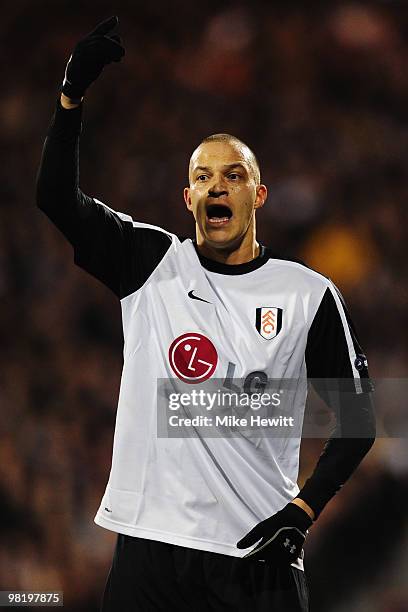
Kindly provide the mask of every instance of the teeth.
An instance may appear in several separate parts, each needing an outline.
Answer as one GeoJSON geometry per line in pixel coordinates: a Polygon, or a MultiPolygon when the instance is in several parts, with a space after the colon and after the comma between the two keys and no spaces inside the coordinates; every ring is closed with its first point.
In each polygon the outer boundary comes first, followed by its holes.
{"type": "Polygon", "coordinates": [[[221,223],[229,220],[228,216],[223,218],[209,218],[209,221],[212,223],[221,223]]]}

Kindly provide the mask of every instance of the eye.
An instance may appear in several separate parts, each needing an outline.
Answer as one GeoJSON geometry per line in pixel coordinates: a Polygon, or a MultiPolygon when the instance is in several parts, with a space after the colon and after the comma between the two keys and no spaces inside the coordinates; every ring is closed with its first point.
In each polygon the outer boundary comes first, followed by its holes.
{"type": "Polygon", "coordinates": [[[232,180],[238,180],[240,177],[241,176],[237,173],[233,172],[228,174],[228,178],[232,180]]]}
{"type": "Polygon", "coordinates": [[[197,176],[197,179],[195,180],[202,182],[206,179],[208,178],[207,175],[202,174],[202,175],[197,176]]]}

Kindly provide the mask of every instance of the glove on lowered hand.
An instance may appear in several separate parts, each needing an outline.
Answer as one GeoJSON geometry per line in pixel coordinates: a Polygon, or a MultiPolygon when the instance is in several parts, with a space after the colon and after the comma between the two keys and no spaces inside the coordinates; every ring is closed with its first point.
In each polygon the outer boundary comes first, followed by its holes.
{"type": "Polygon", "coordinates": [[[96,28],[77,43],[72,53],[66,66],[64,79],[61,90],[66,96],[72,99],[80,99],[84,94],[86,90],[92,82],[96,80],[106,65],[112,62],[119,62],[125,53],[120,35],[111,33],[118,23],[118,16],[113,16],[108,19],[100,23],[96,28]]]}
{"type": "Polygon", "coordinates": [[[293,563],[300,556],[307,532],[308,528],[312,525],[313,521],[305,511],[295,504],[289,503],[280,511],[256,525],[252,530],[237,543],[238,548],[243,549],[252,545],[261,540],[258,545],[243,557],[244,558],[263,560],[271,564],[278,565],[293,563]]]}

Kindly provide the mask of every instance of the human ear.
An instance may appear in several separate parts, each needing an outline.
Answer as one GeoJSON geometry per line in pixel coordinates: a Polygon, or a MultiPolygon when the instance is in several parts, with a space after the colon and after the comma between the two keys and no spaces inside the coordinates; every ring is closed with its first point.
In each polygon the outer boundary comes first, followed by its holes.
{"type": "Polygon", "coordinates": [[[264,205],[267,198],[267,188],[265,185],[261,184],[257,186],[256,191],[256,197],[254,205],[255,210],[256,209],[260,208],[264,205]]]}
{"type": "Polygon", "coordinates": [[[190,195],[190,189],[186,187],[183,191],[184,200],[188,210],[191,211],[192,211],[192,205],[190,195]]]}

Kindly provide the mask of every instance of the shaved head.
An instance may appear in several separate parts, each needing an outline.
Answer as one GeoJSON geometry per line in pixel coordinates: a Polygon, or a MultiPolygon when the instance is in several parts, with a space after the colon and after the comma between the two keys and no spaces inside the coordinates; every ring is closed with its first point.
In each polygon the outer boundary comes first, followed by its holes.
{"type": "Polygon", "coordinates": [[[195,150],[190,158],[189,169],[189,175],[191,179],[192,168],[194,159],[201,145],[214,142],[222,142],[227,143],[238,150],[246,161],[250,169],[256,184],[260,184],[260,170],[258,160],[253,152],[243,141],[232,135],[224,133],[217,133],[204,138],[200,144],[195,150]]]}
{"type": "Polygon", "coordinates": [[[189,167],[189,187],[185,187],[183,194],[187,208],[193,214],[196,224],[197,245],[202,251],[221,261],[236,251],[245,252],[249,260],[255,256],[257,249],[255,237],[255,212],[263,206],[267,196],[267,187],[260,183],[260,173],[258,161],[250,148],[238,138],[229,134],[221,133],[206,137],[191,155],[189,167]]]}

